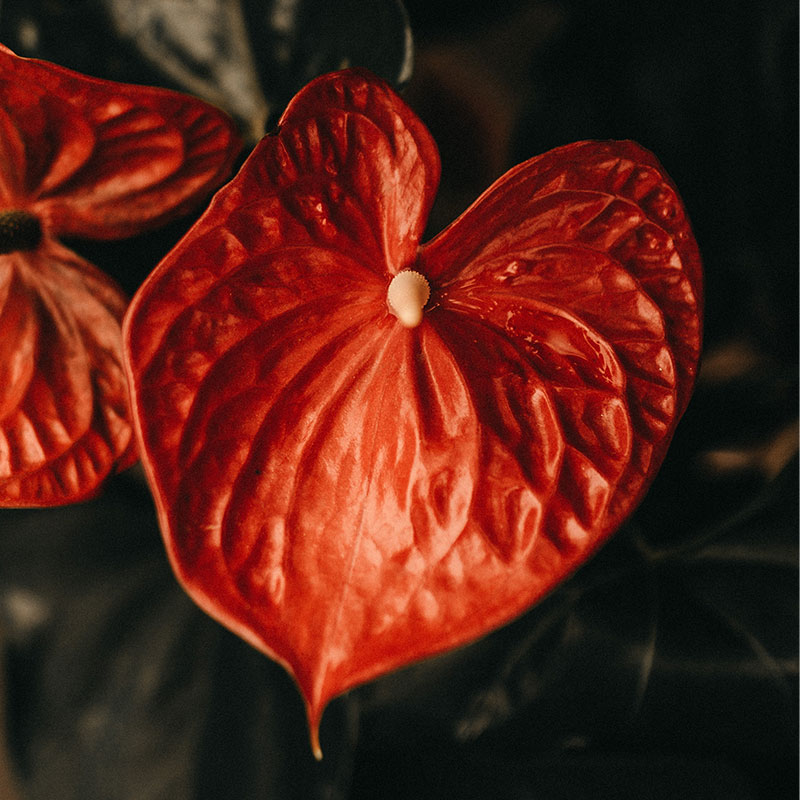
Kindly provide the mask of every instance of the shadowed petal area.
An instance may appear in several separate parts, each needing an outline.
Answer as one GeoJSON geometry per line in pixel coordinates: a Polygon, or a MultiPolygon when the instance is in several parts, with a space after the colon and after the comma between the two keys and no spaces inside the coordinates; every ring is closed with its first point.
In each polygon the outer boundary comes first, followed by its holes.
{"type": "Polygon", "coordinates": [[[188,210],[201,196],[216,186],[229,172],[240,145],[233,123],[220,111],[186,95],[155,88],[120,84],[87,77],[47,62],[19,58],[3,47],[0,51],[0,98],[3,109],[0,128],[6,131],[0,153],[0,163],[11,168],[5,177],[7,201],[24,202],[57,234],[106,239],[132,235],[158,225],[188,210]]]}
{"type": "MultiPolygon", "coordinates": [[[[679,398],[677,415],[683,412],[693,386],[701,339],[700,314],[703,300],[701,263],[699,252],[677,191],[654,156],[634,142],[588,142],[569,144],[522,163],[505,174],[460,217],[425,247],[424,258],[428,276],[440,286],[463,283],[476,276],[489,284],[519,285],[517,258],[544,246],[570,243],[585,250],[609,255],[636,279],[664,316],[667,342],[676,359],[679,398]],[[483,275],[483,269],[491,264],[491,275],[483,275]]],[[[569,270],[561,270],[559,294],[567,303],[570,291],[569,270]]]]}
{"type": "Polygon", "coordinates": [[[597,333],[568,314],[540,303],[507,295],[493,298],[481,311],[469,315],[446,312],[431,315],[473,392],[483,433],[482,480],[472,518],[507,562],[527,557],[537,536],[546,533],[557,548],[565,550],[566,529],[576,517],[581,520],[583,550],[594,545],[614,486],[630,457],[631,433],[625,398],[625,375],[612,348],[597,333]],[[574,460],[579,459],[584,480],[576,483],[574,460]]]}
{"type": "Polygon", "coordinates": [[[0,97],[2,101],[0,113],[0,183],[4,205],[12,207],[28,204],[39,195],[46,184],[64,182],[89,159],[93,146],[94,136],[87,121],[63,98],[50,94],[38,83],[18,77],[12,68],[19,60],[10,58],[0,49],[0,97]]]}
{"type": "Polygon", "coordinates": [[[103,239],[129,236],[177,217],[218,184],[228,172],[241,144],[231,122],[223,113],[195,99],[172,92],[93,79],[46,62],[20,58],[0,44],[0,215],[3,223],[0,268],[0,506],[34,506],[70,503],[92,496],[109,472],[129,466],[135,458],[125,376],[121,364],[121,319],[127,302],[115,284],[56,240],[61,234],[103,239]]]}
{"type": "MultiPolygon", "coordinates": [[[[441,304],[468,308],[482,315],[493,313],[499,327],[526,328],[508,317],[501,320],[493,309],[499,297],[544,301],[584,322],[611,346],[623,369],[626,404],[635,432],[626,470],[610,487],[608,514],[598,514],[590,527],[597,525],[607,533],[617,527],[642,497],[665,453],[676,424],[690,396],[699,357],[701,338],[702,277],[698,250],[677,193],[653,155],[632,142],[581,142],[558,148],[515,167],[488,189],[467,211],[424,248],[419,261],[428,275],[437,282],[441,304]]],[[[570,459],[571,474],[563,482],[560,498],[582,493],[587,467],[570,459]]],[[[562,395],[564,408],[581,409],[585,399],[580,391],[562,395]]],[[[571,539],[586,537],[586,524],[573,521],[571,539]]],[[[562,509],[555,514],[560,529],[571,516],[562,509]]]]}
{"type": "Polygon", "coordinates": [[[119,328],[126,300],[112,281],[66,248],[48,238],[37,251],[7,255],[0,264],[0,364],[0,506],[52,505],[90,497],[111,470],[129,465],[134,457],[126,384],[120,359],[119,328]]]}

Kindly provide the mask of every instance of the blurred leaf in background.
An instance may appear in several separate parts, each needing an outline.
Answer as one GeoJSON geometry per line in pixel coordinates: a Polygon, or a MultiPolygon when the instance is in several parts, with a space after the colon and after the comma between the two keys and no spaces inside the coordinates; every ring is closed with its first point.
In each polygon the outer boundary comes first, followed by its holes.
{"type": "Polygon", "coordinates": [[[403,85],[412,74],[413,44],[405,8],[400,0],[256,0],[5,0],[0,7],[0,38],[19,55],[43,58],[94,76],[127,82],[160,84],[192,93],[225,110],[238,122],[251,147],[274,124],[288,101],[305,83],[320,74],[353,65],[364,66],[395,85],[403,85]]]}

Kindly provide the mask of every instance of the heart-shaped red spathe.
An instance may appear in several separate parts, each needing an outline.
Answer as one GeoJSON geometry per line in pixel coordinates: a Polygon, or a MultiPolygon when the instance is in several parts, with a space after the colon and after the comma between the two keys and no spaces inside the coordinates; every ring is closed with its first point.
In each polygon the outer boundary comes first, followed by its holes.
{"type": "Polygon", "coordinates": [[[96,494],[107,475],[137,460],[121,353],[121,320],[128,300],[113,280],[59,242],[61,236],[114,239],[142,232],[181,215],[224,180],[241,145],[231,121],[220,111],[194,98],[169,91],[93,79],[46,62],[20,58],[0,44],[0,506],[50,506],[79,501],[96,494]]]}
{"type": "Polygon", "coordinates": [[[344,71],[312,81],[290,104],[275,135],[266,137],[184,240],[166,257],[136,296],[125,320],[124,345],[138,435],[172,565],[199,606],[291,671],[305,697],[314,745],[322,709],[333,696],[398,666],[470,641],[520,614],[576,569],[621,523],[641,498],[659,465],[691,391],[700,349],[701,266],[697,248],[676,191],[653,156],[632,142],[584,142],[560,148],[514,168],[430,244],[418,245],[439,178],[438,152],[427,130],[389,86],[362,71],[344,71]],[[386,305],[392,276],[409,268],[427,277],[431,292],[419,327],[404,327],[386,305]]]}

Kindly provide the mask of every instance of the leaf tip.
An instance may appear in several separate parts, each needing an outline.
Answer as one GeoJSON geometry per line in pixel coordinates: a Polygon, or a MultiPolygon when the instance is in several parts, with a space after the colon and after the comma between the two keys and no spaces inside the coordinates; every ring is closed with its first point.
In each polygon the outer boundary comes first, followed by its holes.
{"type": "Polygon", "coordinates": [[[309,739],[312,752],[316,761],[318,762],[322,761],[323,753],[320,745],[319,734],[321,719],[324,709],[324,703],[309,701],[305,694],[301,688],[301,692],[304,696],[306,708],[306,715],[309,728],[309,739]]]}
{"type": "Polygon", "coordinates": [[[323,758],[323,753],[320,745],[319,736],[319,732],[321,712],[312,713],[309,708],[308,723],[309,721],[309,736],[311,749],[316,761],[321,762],[323,758]]]}

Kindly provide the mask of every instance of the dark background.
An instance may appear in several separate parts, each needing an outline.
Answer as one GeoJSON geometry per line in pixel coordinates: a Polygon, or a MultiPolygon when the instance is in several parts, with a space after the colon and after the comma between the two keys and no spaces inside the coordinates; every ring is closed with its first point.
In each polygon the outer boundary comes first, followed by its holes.
{"type": "MultiPolygon", "coordinates": [[[[656,153],[682,193],[703,254],[707,281],[706,338],[698,388],[659,475],[643,505],[602,552],[545,601],[509,626],[468,647],[398,672],[333,701],[322,722],[323,763],[311,757],[300,696],[284,672],[200,613],[177,587],[166,562],[147,490],[137,468],[113,479],[98,500],[64,509],[0,512],[0,636],[4,713],[0,798],[29,800],[254,800],[262,798],[494,798],[498,800],[667,799],[781,800],[798,797],[797,368],[798,359],[797,6],[794,1],[694,2],[461,2],[406,2],[415,44],[413,73],[402,90],[440,143],[444,178],[430,224],[434,234],[511,165],[555,146],[583,138],[633,138],[656,153]]],[[[404,17],[396,2],[242,2],[250,42],[231,42],[219,2],[6,2],[0,3],[0,40],[22,55],[37,55],[102,77],[198,89],[225,103],[220,71],[241,69],[238,53],[250,47],[263,92],[261,105],[246,97],[232,110],[252,143],[265,122],[247,109],[265,110],[268,128],[293,92],[312,76],[348,60],[398,81],[407,54],[404,17]],[[191,17],[217,43],[210,56],[174,39],[174,20],[191,17]],[[120,25],[140,8],[152,13],[140,35],[124,36],[120,25]],[[276,29],[274,9],[292,11],[276,29]]],[[[133,243],[69,243],[133,291],[190,222],[188,218],[133,243]]]]}

